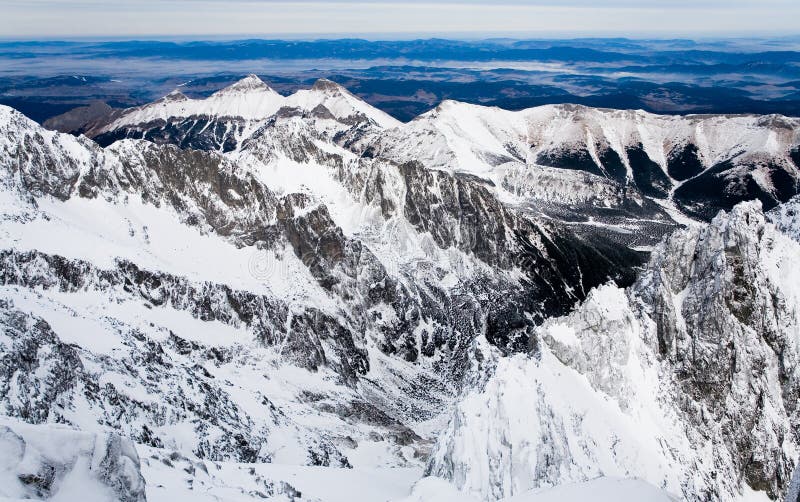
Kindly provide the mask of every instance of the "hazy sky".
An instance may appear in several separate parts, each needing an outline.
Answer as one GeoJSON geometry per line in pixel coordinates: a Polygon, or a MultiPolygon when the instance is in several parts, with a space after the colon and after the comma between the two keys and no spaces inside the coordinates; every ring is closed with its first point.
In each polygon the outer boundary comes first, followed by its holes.
{"type": "Polygon", "coordinates": [[[659,36],[743,34],[791,34],[799,32],[800,0],[527,0],[507,0],[496,2],[464,0],[355,2],[332,0],[302,1],[244,0],[222,1],[198,0],[0,0],[0,38],[42,38],[112,36],[207,35],[211,36],[242,35],[272,36],[300,34],[396,36],[402,34],[498,34],[509,33],[534,35],[654,35],[659,36]]]}

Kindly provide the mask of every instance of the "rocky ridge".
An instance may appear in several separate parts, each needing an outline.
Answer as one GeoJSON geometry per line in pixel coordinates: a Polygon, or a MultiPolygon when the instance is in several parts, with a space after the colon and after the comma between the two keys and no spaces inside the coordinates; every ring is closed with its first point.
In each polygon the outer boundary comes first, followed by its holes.
{"type": "MultiPolygon", "coordinates": [[[[708,227],[678,231],[658,247],[636,282],[626,291],[609,284],[593,291],[587,300],[566,317],[549,319],[536,332],[536,342],[528,355],[497,359],[493,375],[465,395],[432,457],[428,472],[451,479],[457,485],[486,499],[498,499],[534,488],[590,479],[599,475],[641,478],[687,500],[735,500],[759,492],[779,501],[785,494],[798,456],[797,365],[800,328],[797,264],[800,247],[766,221],[759,202],[738,204],[730,214],[720,213],[708,227]]],[[[486,348],[488,361],[494,349],[486,348]]]]}

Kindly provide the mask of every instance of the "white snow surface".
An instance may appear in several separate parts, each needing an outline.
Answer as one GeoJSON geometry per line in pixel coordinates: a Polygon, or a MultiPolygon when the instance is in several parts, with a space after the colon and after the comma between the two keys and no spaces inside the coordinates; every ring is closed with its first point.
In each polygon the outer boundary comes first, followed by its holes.
{"type": "Polygon", "coordinates": [[[0,415],[0,500],[12,500],[45,499],[55,502],[72,502],[78,500],[86,502],[114,502],[120,500],[120,494],[111,489],[113,483],[120,479],[131,487],[122,496],[144,491],[144,481],[140,475],[137,455],[132,442],[122,440],[120,451],[110,449],[109,434],[97,434],[79,431],[61,425],[32,425],[0,415]],[[39,487],[21,480],[32,477],[48,481],[40,483],[39,487]],[[116,463],[111,472],[103,464],[108,461],[109,456],[113,456],[116,463]]]}
{"type": "Polygon", "coordinates": [[[767,217],[777,228],[796,241],[800,243],[800,196],[795,196],[794,198],[768,212],[767,217]]]}
{"type": "Polygon", "coordinates": [[[679,499],[643,481],[635,479],[624,479],[605,477],[601,477],[586,482],[562,485],[554,488],[534,491],[507,499],[507,502],[582,502],[590,500],[596,502],[673,502],[679,499]]]}
{"type": "Polygon", "coordinates": [[[162,450],[142,446],[142,470],[147,481],[147,496],[149,502],[218,502],[250,502],[258,500],[309,502],[359,502],[392,501],[405,497],[421,474],[421,468],[384,468],[364,467],[348,469],[302,466],[278,463],[262,464],[245,464],[229,462],[209,462],[192,456],[170,455],[162,450]],[[168,466],[163,459],[170,460],[168,466]]]}
{"type": "MultiPolygon", "coordinates": [[[[420,478],[423,470],[416,468],[365,468],[341,469],[297,466],[282,464],[240,464],[228,462],[218,463],[181,455],[170,455],[162,450],[141,446],[142,470],[148,482],[147,493],[149,502],[219,501],[232,502],[248,502],[262,499],[279,501],[290,500],[301,502],[479,502],[479,500],[460,490],[444,479],[433,477],[420,478]]],[[[596,499],[600,502],[671,502],[678,499],[640,480],[601,477],[581,483],[576,483],[550,489],[534,490],[499,502],[582,502],[596,499]]]]}
{"type": "MultiPolygon", "coordinates": [[[[503,498],[501,502],[584,502],[588,501],[607,502],[675,502],[677,498],[641,480],[603,477],[599,477],[588,481],[577,483],[571,483],[547,489],[536,489],[508,498],[503,498]]],[[[479,499],[457,489],[447,481],[437,477],[427,477],[415,483],[411,495],[396,502],[479,502],[479,499]]]]}

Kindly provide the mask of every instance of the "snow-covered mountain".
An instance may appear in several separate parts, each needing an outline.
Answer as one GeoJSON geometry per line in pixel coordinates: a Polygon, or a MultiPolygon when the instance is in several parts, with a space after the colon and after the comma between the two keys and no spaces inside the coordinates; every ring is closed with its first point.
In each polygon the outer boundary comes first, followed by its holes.
{"type": "Polygon", "coordinates": [[[4,413],[33,422],[64,422],[87,430],[112,428],[142,444],[184,451],[208,460],[261,461],[338,466],[381,465],[420,466],[433,433],[431,425],[458,393],[473,339],[483,332],[505,351],[525,346],[534,319],[565,310],[594,285],[628,274],[625,249],[608,256],[568,230],[551,222],[533,220],[501,204],[483,182],[428,171],[418,165],[396,165],[370,160],[346,171],[347,152],[311,137],[302,159],[288,157],[284,147],[267,155],[268,145],[228,156],[127,139],[104,149],[87,140],[44,130],[13,110],[2,108],[3,225],[2,278],[4,329],[2,380],[4,413]]]}
{"type": "Polygon", "coordinates": [[[287,97],[282,96],[254,75],[250,75],[204,99],[189,99],[177,89],[156,102],[134,108],[113,112],[80,127],[80,131],[91,137],[104,146],[124,138],[145,139],[159,143],[172,143],[180,146],[208,150],[228,151],[237,149],[242,142],[255,132],[263,121],[276,115],[297,114],[318,119],[328,119],[336,123],[337,132],[344,132],[356,123],[365,122],[378,129],[383,129],[398,126],[400,122],[354,96],[338,84],[325,79],[318,80],[311,89],[301,90],[287,97]]]}
{"type": "Polygon", "coordinates": [[[669,201],[691,216],[709,219],[720,209],[729,209],[738,201],[758,198],[769,208],[799,192],[797,170],[800,163],[800,121],[778,116],[660,116],[638,111],[605,110],[569,105],[543,106],[517,112],[447,101],[402,127],[384,134],[376,147],[382,155],[403,159],[414,158],[431,167],[466,172],[491,179],[512,194],[552,204],[572,205],[579,201],[600,197],[606,207],[619,207],[628,196],[636,201],[643,196],[659,201],[669,201]],[[629,189],[621,195],[604,194],[587,186],[609,184],[629,189]],[[553,182],[541,183],[543,177],[555,177],[562,179],[563,190],[550,189],[553,182]]]}
{"type": "Polygon", "coordinates": [[[149,500],[188,498],[326,500],[474,497],[482,501],[517,496],[532,500],[610,487],[596,476],[644,479],[622,482],[620,490],[700,500],[734,500],[746,495],[776,498],[785,492],[797,455],[793,400],[798,318],[792,267],[799,245],[779,232],[797,232],[791,204],[774,208],[767,224],[758,203],[745,203],[707,223],[691,218],[756,197],[767,209],[797,193],[797,185],[775,183],[778,171],[797,181],[797,123],[782,117],[663,117],[633,112],[558,106],[511,112],[451,102],[403,125],[327,80],[285,98],[251,75],[201,101],[173,93],[158,102],[106,116],[81,128],[96,140],[46,130],[10,108],[0,108],[0,414],[35,425],[25,434],[47,434],[48,423],[64,424],[91,434],[115,433],[136,443],[149,500]],[[687,199],[678,194],[690,182],[709,189],[687,199]],[[586,488],[542,489],[571,482],[589,482],[586,488]],[[425,471],[448,481],[425,479],[410,489],[425,471]],[[670,161],[678,147],[693,154],[670,161]],[[735,170],[714,171],[727,161],[737,164],[735,170]],[[356,498],[348,482],[365,487],[356,498]]]}
{"type": "Polygon", "coordinates": [[[176,93],[154,103],[122,112],[116,111],[90,125],[75,129],[106,145],[122,138],[137,138],[206,150],[234,151],[264,140],[289,144],[299,141],[277,132],[289,121],[307,128],[300,136],[321,135],[358,157],[378,158],[397,163],[420,162],[427,168],[479,177],[497,186],[499,199],[563,221],[570,221],[577,233],[596,233],[600,224],[609,238],[634,247],[649,248],[686,216],[708,221],[720,210],[729,210],[738,202],[758,198],[767,210],[800,192],[800,121],[783,116],[661,116],[638,111],[596,109],[571,105],[544,106],[515,112],[449,101],[403,125],[332,82],[322,79],[311,88],[283,98],[252,75],[204,100],[190,100],[176,93]],[[631,234],[653,238],[631,241],[631,234]],[[625,234],[620,228],[634,230],[625,234]]]}

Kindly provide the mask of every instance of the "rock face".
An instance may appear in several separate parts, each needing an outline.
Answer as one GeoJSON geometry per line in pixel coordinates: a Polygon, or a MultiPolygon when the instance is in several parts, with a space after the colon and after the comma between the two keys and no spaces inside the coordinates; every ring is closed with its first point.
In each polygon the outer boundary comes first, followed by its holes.
{"type": "Polygon", "coordinates": [[[0,473],[0,495],[15,499],[45,500],[49,499],[133,502],[146,502],[145,481],[140,472],[140,461],[133,443],[115,434],[95,434],[76,431],[62,426],[52,425],[35,426],[3,418],[0,421],[0,473]]]}
{"type": "Polygon", "coordinates": [[[733,500],[756,490],[778,500],[786,493],[798,453],[798,337],[800,333],[799,246],[766,222],[759,202],[737,205],[730,214],[720,213],[708,227],[678,231],[657,248],[637,282],[625,291],[611,285],[595,290],[583,304],[566,317],[548,320],[536,331],[538,342],[530,355],[498,360],[495,373],[480,389],[468,392],[436,449],[428,469],[489,501],[533,488],[583,480],[600,475],[642,478],[688,500],[733,500]]]}
{"type": "Polygon", "coordinates": [[[64,114],[48,119],[42,124],[45,128],[62,132],[80,134],[91,128],[91,124],[97,121],[107,121],[116,111],[106,103],[101,101],[95,101],[86,106],[76,108],[64,114]]]}
{"type": "Polygon", "coordinates": [[[797,261],[798,247],[766,223],[757,203],[739,205],[728,215],[720,215],[703,231],[676,235],[653,257],[650,271],[644,274],[634,289],[648,317],[655,321],[659,356],[672,369],[681,400],[679,405],[681,412],[690,422],[703,426],[713,422],[711,442],[715,452],[732,463],[734,479],[777,499],[785,490],[796,458],[797,402],[799,384],[797,340],[800,333],[797,261]],[[671,309],[666,301],[670,294],[674,298],[671,309]],[[695,248],[687,249],[687,242],[695,248]]]}

